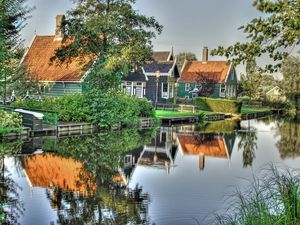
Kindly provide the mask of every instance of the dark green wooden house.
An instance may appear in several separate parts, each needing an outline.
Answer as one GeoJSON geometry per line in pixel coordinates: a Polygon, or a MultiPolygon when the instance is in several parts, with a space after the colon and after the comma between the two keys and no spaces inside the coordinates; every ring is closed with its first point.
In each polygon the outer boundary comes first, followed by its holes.
{"type": "Polygon", "coordinates": [[[207,97],[218,98],[232,98],[236,97],[237,91],[237,78],[235,69],[232,64],[231,64],[226,61],[208,61],[208,49],[204,47],[203,52],[203,57],[202,61],[185,61],[184,65],[183,65],[180,78],[178,82],[178,86],[177,93],[178,98],[183,99],[191,100],[198,96],[201,96],[201,90],[202,86],[207,85],[212,85],[211,91],[207,97]],[[208,80],[209,82],[204,82],[208,80]]]}

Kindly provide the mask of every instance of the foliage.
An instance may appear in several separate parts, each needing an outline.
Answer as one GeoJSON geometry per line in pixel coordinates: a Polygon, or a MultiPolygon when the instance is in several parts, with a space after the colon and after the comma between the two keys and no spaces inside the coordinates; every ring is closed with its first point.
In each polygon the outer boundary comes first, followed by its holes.
{"type": "Polygon", "coordinates": [[[31,94],[36,94],[40,95],[40,87],[41,83],[39,83],[37,78],[32,74],[30,74],[26,67],[27,66],[22,65],[15,69],[15,70],[13,74],[12,74],[7,82],[8,84],[7,89],[7,93],[11,95],[11,94],[14,90],[16,96],[19,97],[25,97],[27,93],[27,91],[31,94]]]}
{"type": "Polygon", "coordinates": [[[94,194],[85,196],[79,195],[59,190],[54,199],[49,193],[49,200],[51,204],[55,203],[58,207],[57,213],[58,213],[59,222],[65,224],[83,224],[96,224],[100,223],[111,224],[146,224],[147,219],[147,208],[149,200],[147,193],[143,193],[141,187],[130,188],[124,189],[119,183],[115,182],[113,178],[117,175],[118,168],[122,165],[123,155],[128,151],[135,150],[143,147],[143,145],[149,143],[153,137],[152,131],[140,131],[133,129],[125,129],[119,132],[110,132],[100,133],[94,136],[66,138],[59,141],[57,154],[63,157],[71,157],[82,162],[85,171],[93,173],[93,179],[97,186],[94,194]],[[112,214],[108,216],[102,211],[110,211],[112,214]],[[65,205],[71,205],[74,210],[70,210],[65,205]]]}
{"type": "Polygon", "coordinates": [[[239,132],[238,135],[239,135],[238,150],[244,151],[243,152],[243,166],[244,168],[251,167],[254,159],[255,159],[255,153],[257,149],[257,132],[248,130],[249,131],[239,132]]]}
{"type": "Polygon", "coordinates": [[[285,120],[277,123],[277,132],[276,136],[280,138],[279,139],[276,144],[277,147],[279,151],[281,159],[285,159],[299,157],[300,155],[300,140],[299,136],[300,132],[300,124],[299,119],[295,118],[285,118],[285,120]]]}
{"type": "Polygon", "coordinates": [[[197,58],[196,54],[195,54],[191,52],[181,52],[176,56],[177,62],[177,64],[179,71],[181,70],[185,61],[185,60],[192,61],[197,60],[197,58]]]}
{"type": "Polygon", "coordinates": [[[197,97],[196,99],[196,103],[200,110],[210,111],[214,112],[229,113],[239,114],[241,111],[241,109],[242,103],[237,101],[224,99],[205,98],[201,97],[197,97]]]}
{"type": "Polygon", "coordinates": [[[285,100],[287,101],[279,100],[266,100],[266,98],[263,102],[264,107],[265,106],[269,106],[271,108],[275,109],[290,110],[294,108],[295,108],[292,102],[285,100]]]}
{"type": "Polygon", "coordinates": [[[24,26],[28,15],[32,9],[25,5],[26,0],[0,0],[0,55],[0,75],[1,87],[3,95],[3,99],[6,99],[6,90],[10,76],[16,71],[19,65],[19,62],[21,55],[19,50],[22,43],[19,33],[24,26]]]}
{"type": "Polygon", "coordinates": [[[230,133],[234,132],[239,129],[240,125],[239,122],[241,121],[234,119],[230,120],[225,120],[219,121],[209,122],[205,124],[201,128],[201,133],[230,133]]]}
{"type": "Polygon", "coordinates": [[[247,35],[248,42],[242,43],[238,42],[233,45],[226,48],[221,46],[211,52],[214,55],[220,55],[225,56],[233,61],[235,65],[239,64],[263,55],[267,55],[278,64],[272,65],[266,65],[265,69],[271,72],[278,70],[280,68],[282,60],[289,54],[288,47],[292,47],[300,43],[299,36],[300,38],[300,16],[299,18],[300,2],[297,0],[253,0],[253,6],[260,12],[266,14],[263,16],[258,18],[254,18],[251,22],[246,25],[239,28],[247,35]]]}
{"type": "Polygon", "coordinates": [[[300,75],[299,77],[300,71],[300,60],[299,56],[295,57],[293,56],[289,56],[283,63],[282,69],[283,79],[283,85],[282,85],[285,92],[294,99],[294,100],[297,105],[299,97],[300,93],[300,75]]]}
{"type": "Polygon", "coordinates": [[[199,73],[195,73],[197,74],[196,85],[198,97],[199,96],[207,97],[211,95],[215,92],[215,87],[218,82],[217,81],[217,77],[215,74],[211,74],[207,73],[208,74],[199,73]]]}
{"type": "Polygon", "coordinates": [[[32,110],[36,109],[37,110],[46,110],[44,111],[51,110],[56,111],[60,120],[68,122],[70,121],[77,122],[90,122],[90,112],[84,95],[80,94],[73,94],[71,95],[65,95],[59,98],[55,98],[47,97],[42,100],[32,100],[28,99],[24,100],[19,100],[13,103],[12,106],[19,107],[27,108],[32,110]]]}
{"type": "Polygon", "coordinates": [[[92,114],[92,121],[97,124],[102,128],[111,128],[116,125],[121,125],[130,126],[137,125],[139,122],[138,117],[148,117],[153,115],[153,108],[151,103],[144,99],[140,99],[133,97],[129,96],[124,93],[114,91],[112,92],[103,93],[99,92],[89,92],[87,99],[91,116],[92,114]]]}
{"type": "Polygon", "coordinates": [[[96,64],[105,62],[105,69],[112,71],[123,69],[127,65],[131,66],[138,65],[142,63],[151,56],[151,39],[156,36],[156,32],[159,33],[162,31],[162,26],[152,17],[147,17],[132,8],[136,0],[126,0],[122,1],[116,0],[105,0],[101,1],[95,0],[75,0],[76,7],[70,11],[63,25],[65,35],[63,40],[65,44],[62,48],[57,50],[56,55],[52,60],[58,59],[63,62],[67,62],[75,58],[81,57],[83,62],[88,58],[93,59],[97,58],[96,64]]]}
{"type": "Polygon", "coordinates": [[[251,99],[258,100],[263,97],[266,93],[268,91],[272,88],[280,84],[279,83],[279,82],[275,80],[273,76],[271,75],[263,74],[259,72],[258,73],[258,68],[255,60],[248,60],[246,66],[246,74],[242,74],[240,83],[243,91],[243,94],[247,96],[251,99]]]}
{"type": "Polygon", "coordinates": [[[282,171],[276,168],[272,165],[269,170],[265,170],[260,177],[256,178],[248,184],[251,187],[244,191],[237,190],[234,199],[230,199],[228,211],[226,214],[217,216],[218,224],[247,225],[262,225],[285,224],[295,225],[300,223],[300,193],[299,186],[300,188],[299,171],[285,170],[282,171]]]}
{"type": "Polygon", "coordinates": [[[22,120],[19,114],[14,112],[10,113],[0,110],[0,135],[6,134],[10,132],[19,132],[22,128],[22,120]]]}

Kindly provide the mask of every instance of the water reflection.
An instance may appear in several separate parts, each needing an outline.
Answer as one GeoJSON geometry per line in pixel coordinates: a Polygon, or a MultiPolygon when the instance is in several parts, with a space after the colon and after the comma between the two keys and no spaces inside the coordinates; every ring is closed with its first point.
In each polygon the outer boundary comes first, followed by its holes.
{"type": "Polygon", "coordinates": [[[280,136],[280,140],[276,144],[279,150],[281,158],[283,159],[290,158],[295,158],[300,156],[300,118],[295,117],[297,118],[292,119],[288,119],[282,120],[277,123],[277,136],[280,136]]]}
{"type": "MultiPolygon", "coordinates": [[[[20,200],[19,196],[19,192],[22,191],[22,187],[13,179],[11,178],[11,174],[8,169],[5,165],[5,156],[9,155],[16,154],[21,151],[22,141],[17,141],[15,142],[6,142],[0,143],[0,201],[0,224],[16,224],[19,218],[23,215],[24,210],[23,204],[20,200]]],[[[16,158],[15,164],[19,164],[19,162],[16,158]]]]}
{"type": "Polygon", "coordinates": [[[1,202],[11,196],[16,200],[16,204],[5,200],[16,213],[17,217],[10,221],[25,224],[31,224],[33,218],[37,218],[37,224],[189,224],[210,224],[203,219],[223,204],[223,198],[229,185],[242,185],[237,177],[252,178],[252,172],[269,162],[279,162],[286,163],[290,166],[300,165],[299,143],[300,125],[297,121],[287,121],[268,119],[239,122],[235,120],[220,121],[212,123],[166,127],[162,127],[156,130],[141,131],[137,130],[125,130],[121,132],[100,133],[94,136],[86,136],[67,138],[40,137],[17,144],[0,144],[0,148],[4,153],[0,161],[1,171],[1,202]],[[6,155],[12,148],[14,157],[6,155]],[[18,152],[22,147],[22,155],[18,152]]]}
{"type": "Polygon", "coordinates": [[[230,161],[232,151],[235,140],[235,133],[230,134],[195,134],[178,134],[179,150],[182,156],[186,155],[193,156],[199,156],[199,167],[202,171],[204,169],[205,161],[205,157],[210,157],[221,158],[226,159],[230,161]]]}

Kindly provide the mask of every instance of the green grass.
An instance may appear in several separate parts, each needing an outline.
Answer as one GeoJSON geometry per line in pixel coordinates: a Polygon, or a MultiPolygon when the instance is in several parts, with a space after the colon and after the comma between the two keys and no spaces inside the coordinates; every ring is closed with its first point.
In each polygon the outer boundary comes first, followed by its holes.
{"type": "Polygon", "coordinates": [[[265,107],[261,108],[249,107],[242,107],[241,112],[243,114],[249,113],[264,112],[269,111],[272,109],[265,107]]]}
{"type": "Polygon", "coordinates": [[[164,118],[173,117],[190,116],[199,116],[201,114],[207,115],[208,114],[216,114],[212,112],[202,111],[196,111],[195,113],[189,112],[170,111],[168,110],[155,110],[155,117],[158,118],[164,118]]]}

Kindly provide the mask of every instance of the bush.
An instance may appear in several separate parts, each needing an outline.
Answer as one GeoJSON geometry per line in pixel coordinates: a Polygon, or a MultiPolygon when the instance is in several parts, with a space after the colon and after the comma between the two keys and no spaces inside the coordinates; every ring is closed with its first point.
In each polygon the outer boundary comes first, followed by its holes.
{"type": "Polygon", "coordinates": [[[22,128],[22,120],[19,114],[14,112],[10,113],[0,110],[0,135],[5,134],[11,132],[19,132],[22,128]]]}
{"type": "Polygon", "coordinates": [[[265,105],[275,109],[283,109],[290,110],[294,108],[295,108],[295,107],[292,102],[288,101],[276,100],[269,101],[271,100],[264,100],[263,105],[265,105]]]}
{"type": "Polygon", "coordinates": [[[47,97],[42,100],[20,100],[12,104],[12,106],[19,107],[27,108],[33,110],[57,111],[58,116],[61,121],[70,122],[87,122],[91,120],[89,112],[89,108],[86,102],[85,96],[81,94],[74,94],[70,95],[65,95],[61,97],[55,98],[51,97],[47,97]]]}
{"type": "Polygon", "coordinates": [[[123,93],[117,92],[104,93],[90,92],[88,96],[89,105],[92,117],[93,122],[98,124],[101,128],[108,128],[118,124],[121,125],[130,126],[137,125],[139,122],[138,118],[147,116],[148,117],[154,115],[154,111],[151,103],[143,99],[139,99],[134,97],[131,97],[123,93]]]}
{"type": "Polygon", "coordinates": [[[216,112],[227,113],[231,113],[238,114],[242,111],[241,110],[242,103],[238,101],[223,99],[205,98],[201,97],[197,97],[196,100],[196,104],[199,108],[201,110],[216,112]]]}

